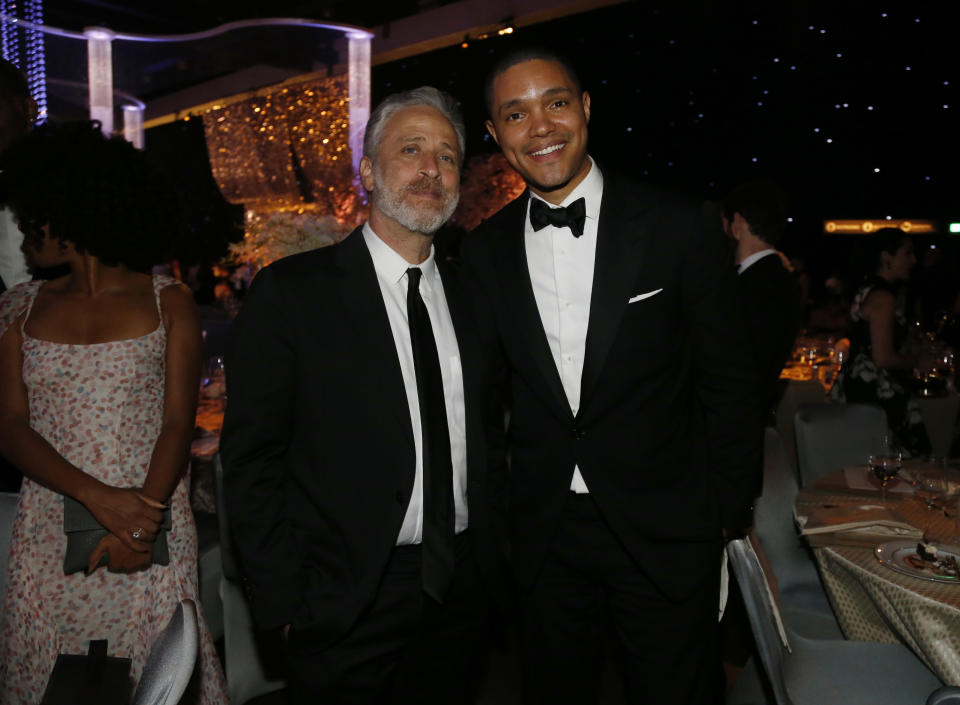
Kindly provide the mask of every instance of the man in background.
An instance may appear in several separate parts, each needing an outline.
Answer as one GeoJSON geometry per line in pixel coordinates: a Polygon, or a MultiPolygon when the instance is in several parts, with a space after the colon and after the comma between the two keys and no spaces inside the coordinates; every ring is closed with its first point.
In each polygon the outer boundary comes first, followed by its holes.
{"type": "Polygon", "coordinates": [[[724,231],[734,243],[734,260],[738,268],[739,291],[743,312],[747,322],[753,356],[760,380],[765,408],[769,409],[777,402],[780,373],[791,353],[800,323],[800,291],[786,259],[776,248],[784,235],[787,217],[785,195],[778,187],[767,181],[757,181],[736,186],[724,201],[722,220],[724,231]]]}

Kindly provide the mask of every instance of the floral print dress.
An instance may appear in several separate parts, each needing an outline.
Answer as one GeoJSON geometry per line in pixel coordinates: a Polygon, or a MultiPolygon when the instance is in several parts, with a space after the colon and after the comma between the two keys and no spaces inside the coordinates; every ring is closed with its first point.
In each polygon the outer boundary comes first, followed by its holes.
{"type": "MultiPolygon", "coordinates": [[[[197,585],[197,537],[188,499],[189,478],[184,477],[171,496],[172,527],[167,538],[171,563],[132,574],[113,574],[102,567],[87,577],[83,572],[63,575],[66,538],[63,529],[63,497],[24,477],[13,528],[6,599],[0,623],[0,703],[6,705],[39,704],[58,653],[86,654],[90,639],[108,639],[108,655],[131,658],[133,684],[138,681],[153,642],[166,625],[180,600],[188,597],[199,604],[197,585]]],[[[166,333],[162,320],[156,330],[139,338],[89,345],[72,345],[35,339],[23,332],[23,378],[28,394],[31,426],[74,466],[112,486],[142,486],[161,426],[164,400],[166,333]]],[[[198,673],[182,703],[226,703],[225,684],[213,643],[201,616],[198,673]]],[[[0,337],[12,325],[23,325],[42,282],[27,282],[4,293],[0,300],[0,337]]],[[[179,283],[166,276],[153,276],[153,286],[159,312],[161,289],[179,283]]]]}
{"type": "Polygon", "coordinates": [[[886,412],[888,424],[896,442],[903,450],[906,456],[913,457],[929,454],[930,446],[917,403],[910,397],[908,380],[902,372],[878,367],[873,359],[869,322],[862,314],[862,306],[872,291],[886,290],[895,296],[894,349],[901,349],[907,338],[908,330],[903,297],[897,289],[885,280],[876,277],[867,281],[858,291],[851,308],[850,354],[831,390],[831,399],[840,402],[863,403],[879,405],[886,412]]]}

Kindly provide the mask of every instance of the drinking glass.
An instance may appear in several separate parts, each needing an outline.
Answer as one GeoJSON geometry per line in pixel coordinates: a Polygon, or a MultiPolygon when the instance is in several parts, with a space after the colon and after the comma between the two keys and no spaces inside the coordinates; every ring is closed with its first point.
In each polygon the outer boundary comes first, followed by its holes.
{"type": "Polygon", "coordinates": [[[218,399],[225,399],[226,395],[225,370],[224,358],[221,356],[215,356],[208,359],[205,364],[201,384],[201,391],[203,396],[207,398],[218,399]]]}
{"type": "Polygon", "coordinates": [[[916,496],[924,502],[928,510],[933,509],[937,504],[937,500],[943,495],[946,488],[946,480],[945,476],[946,462],[943,457],[930,457],[923,464],[910,469],[910,481],[914,488],[916,496]]]}
{"type": "Polygon", "coordinates": [[[902,462],[902,451],[898,448],[889,432],[874,438],[872,451],[868,461],[870,469],[879,481],[882,501],[887,499],[887,487],[899,474],[902,462]]]}

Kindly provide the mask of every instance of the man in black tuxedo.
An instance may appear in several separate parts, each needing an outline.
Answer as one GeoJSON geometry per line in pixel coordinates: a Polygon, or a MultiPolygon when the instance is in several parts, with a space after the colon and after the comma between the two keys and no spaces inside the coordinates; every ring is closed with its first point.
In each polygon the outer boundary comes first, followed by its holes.
{"type": "Polygon", "coordinates": [[[718,237],[700,230],[699,204],[684,197],[618,177],[600,168],[586,152],[591,100],[566,62],[546,50],[524,50],[506,57],[492,72],[488,85],[489,131],[530,189],[467,237],[462,253],[490,349],[501,349],[509,378],[511,559],[519,585],[527,700],[531,703],[589,703],[595,701],[607,627],[613,626],[629,703],[711,703],[721,699],[717,630],[723,538],[749,525],[760,450],[755,433],[755,384],[736,298],[736,282],[718,237]]]}
{"type": "Polygon", "coordinates": [[[738,268],[738,281],[742,308],[746,317],[752,352],[760,379],[765,409],[770,410],[776,403],[780,387],[779,375],[791,353],[800,324],[800,291],[792,272],[784,265],[784,258],[776,249],[783,236],[787,217],[785,196],[778,187],[766,180],[737,185],[724,201],[722,220],[724,231],[735,244],[734,260],[738,268]]]}
{"type": "Polygon", "coordinates": [[[488,469],[482,402],[488,384],[473,336],[477,329],[455,270],[435,256],[432,236],[456,208],[464,143],[463,123],[451,98],[430,87],[390,96],[373,112],[366,130],[360,177],[372,200],[370,220],[337,245],[287,258],[258,273],[235,324],[235,345],[227,360],[229,400],[222,440],[227,504],[255,620],[260,627],[286,630],[290,688],[295,703],[468,703],[485,659],[489,596],[498,584],[498,468],[488,469]]]}

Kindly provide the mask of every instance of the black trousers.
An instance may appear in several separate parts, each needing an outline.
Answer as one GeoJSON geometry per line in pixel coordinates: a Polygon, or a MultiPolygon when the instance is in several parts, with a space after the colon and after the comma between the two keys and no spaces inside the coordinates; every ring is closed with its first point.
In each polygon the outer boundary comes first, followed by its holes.
{"type": "MultiPolygon", "coordinates": [[[[585,705],[596,703],[606,643],[613,643],[627,703],[650,705],[706,705],[723,702],[718,630],[720,546],[718,541],[716,569],[692,597],[679,602],[668,600],[644,575],[605,522],[590,495],[571,494],[557,534],[533,589],[521,596],[521,625],[526,704],[585,705]]],[[[683,570],[682,554],[674,569],[683,570]]]]}
{"type": "Polygon", "coordinates": [[[423,593],[421,583],[421,550],[419,546],[404,546],[395,548],[373,603],[350,632],[334,645],[319,645],[311,637],[309,630],[291,630],[288,640],[288,692],[294,705],[334,705],[440,703],[452,705],[472,703],[485,669],[488,645],[489,603],[468,537],[465,532],[457,537],[455,577],[442,605],[423,593]]]}

